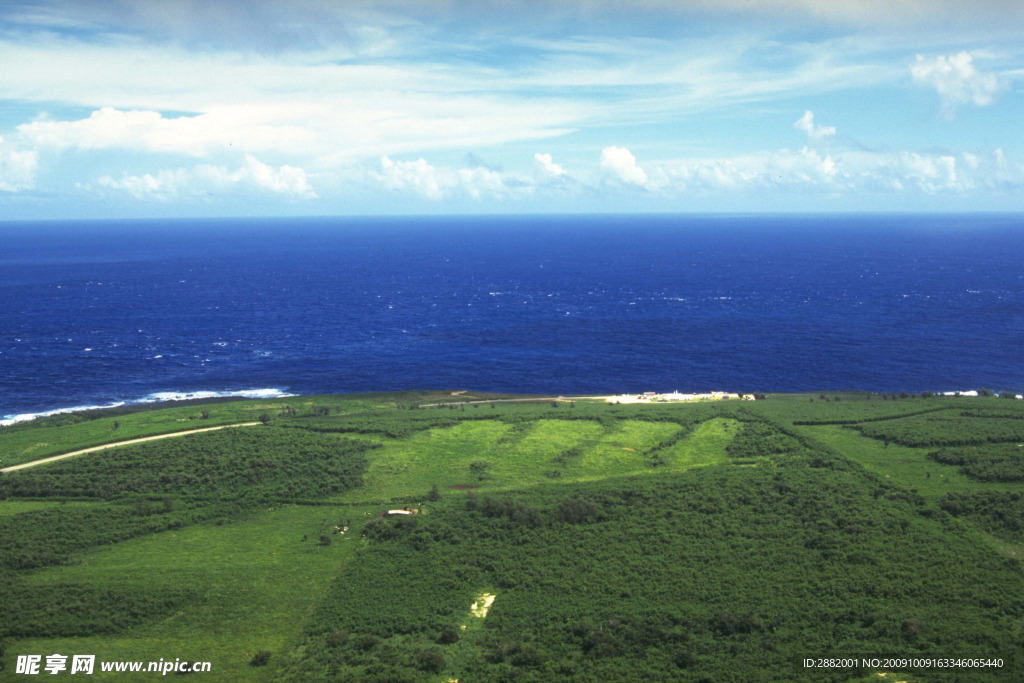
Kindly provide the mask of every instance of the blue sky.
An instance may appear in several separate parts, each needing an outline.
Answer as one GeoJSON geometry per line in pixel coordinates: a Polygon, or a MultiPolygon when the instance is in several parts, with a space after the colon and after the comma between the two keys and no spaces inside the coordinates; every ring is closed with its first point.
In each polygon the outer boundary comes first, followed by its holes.
{"type": "Polygon", "coordinates": [[[0,211],[2,219],[258,215],[763,211],[1024,211],[1024,4],[1011,0],[690,0],[519,2],[380,2],[164,0],[6,1],[0,4],[0,211]]]}

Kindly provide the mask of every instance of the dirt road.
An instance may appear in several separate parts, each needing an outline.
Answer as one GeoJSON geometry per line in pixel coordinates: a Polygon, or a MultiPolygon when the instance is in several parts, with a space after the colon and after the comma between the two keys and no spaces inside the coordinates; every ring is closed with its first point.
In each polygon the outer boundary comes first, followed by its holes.
{"type": "Polygon", "coordinates": [[[0,469],[0,474],[77,456],[110,448],[175,437],[230,428],[252,426],[261,424],[259,421],[196,429],[152,436],[111,443],[49,457],[0,469]]]}

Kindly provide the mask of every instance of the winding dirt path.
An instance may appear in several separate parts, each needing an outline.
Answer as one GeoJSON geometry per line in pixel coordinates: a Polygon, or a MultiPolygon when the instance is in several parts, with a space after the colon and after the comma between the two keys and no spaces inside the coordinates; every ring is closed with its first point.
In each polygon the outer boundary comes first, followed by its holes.
{"type": "Polygon", "coordinates": [[[77,456],[110,448],[175,437],[230,428],[253,426],[261,424],[259,421],[250,422],[204,428],[175,432],[105,444],[45,458],[0,469],[0,473],[5,473],[77,456]]]}

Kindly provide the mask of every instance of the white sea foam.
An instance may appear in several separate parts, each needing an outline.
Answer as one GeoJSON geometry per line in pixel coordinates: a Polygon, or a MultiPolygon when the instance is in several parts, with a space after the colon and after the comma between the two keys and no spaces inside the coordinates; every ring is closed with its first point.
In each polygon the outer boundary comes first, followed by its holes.
{"type": "Polygon", "coordinates": [[[276,388],[264,388],[260,389],[250,389],[234,391],[205,391],[183,392],[155,392],[133,402],[138,403],[147,403],[188,400],[225,397],[262,398],[275,398],[286,397],[295,395],[276,388]]]}
{"type": "Polygon", "coordinates": [[[278,398],[296,396],[277,388],[259,388],[231,391],[159,392],[155,392],[141,398],[127,401],[119,401],[105,404],[73,406],[32,413],[12,414],[4,415],[0,422],[0,427],[27,421],[40,417],[45,417],[61,414],[109,408],[114,408],[126,405],[225,397],[254,398],[278,398]]]}
{"type": "Polygon", "coordinates": [[[13,414],[5,415],[0,422],[0,426],[5,426],[34,419],[40,417],[46,417],[59,414],[68,413],[107,408],[115,408],[125,405],[125,401],[121,401],[102,405],[86,405],[55,409],[47,411],[33,413],[13,414]]]}

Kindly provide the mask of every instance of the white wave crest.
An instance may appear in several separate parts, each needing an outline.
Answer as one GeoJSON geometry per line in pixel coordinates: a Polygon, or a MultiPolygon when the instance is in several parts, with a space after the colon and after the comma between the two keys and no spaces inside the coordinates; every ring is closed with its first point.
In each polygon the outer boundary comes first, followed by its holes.
{"type": "Polygon", "coordinates": [[[33,413],[13,414],[5,415],[0,422],[0,426],[8,426],[8,425],[31,420],[41,417],[46,417],[61,414],[108,408],[114,408],[126,405],[125,400],[113,403],[101,405],[86,405],[62,408],[33,413]]]}
{"type": "Polygon", "coordinates": [[[289,397],[296,395],[277,388],[257,388],[229,391],[159,392],[155,392],[139,399],[118,401],[106,404],[72,406],[31,413],[12,414],[4,415],[0,422],[0,427],[44,417],[62,414],[109,408],[115,408],[127,405],[226,397],[252,398],[256,399],[289,397]]]}
{"type": "Polygon", "coordinates": [[[205,391],[183,392],[155,392],[133,402],[134,403],[148,403],[228,397],[255,398],[276,398],[287,397],[295,395],[276,388],[262,388],[231,391],[205,391]]]}

